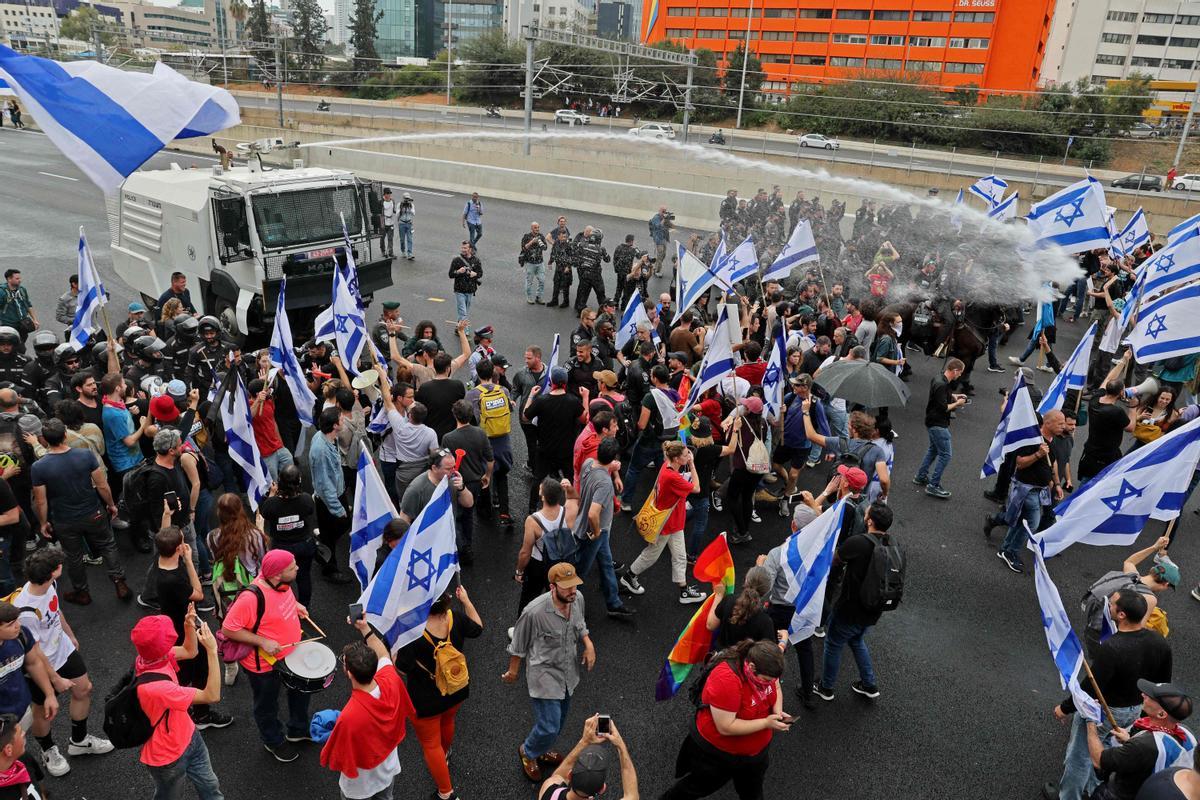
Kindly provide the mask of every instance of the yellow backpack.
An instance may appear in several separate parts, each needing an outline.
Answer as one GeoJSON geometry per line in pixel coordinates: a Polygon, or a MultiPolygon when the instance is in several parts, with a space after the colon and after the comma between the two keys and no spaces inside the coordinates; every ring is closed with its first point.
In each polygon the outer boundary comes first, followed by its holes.
{"type": "Polygon", "coordinates": [[[422,667],[433,679],[436,687],[443,696],[449,696],[465,688],[469,682],[469,674],[465,655],[454,646],[450,640],[450,632],[453,626],[453,611],[448,613],[448,626],[445,640],[436,643],[428,632],[424,632],[424,637],[433,647],[435,671],[430,671],[422,665],[422,667]]]}
{"type": "Polygon", "coordinates": [[[495,383],[489,386],[479,385],[481,426],[487,437],[492,438],[508,434],[511,430],[511,408],[509,400],[500,386],[495,383]]]}

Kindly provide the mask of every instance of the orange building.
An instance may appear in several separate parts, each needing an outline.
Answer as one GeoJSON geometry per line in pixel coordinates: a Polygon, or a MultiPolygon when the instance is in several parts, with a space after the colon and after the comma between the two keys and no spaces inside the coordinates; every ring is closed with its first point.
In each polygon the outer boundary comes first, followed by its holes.
{"type": "Polygon", "coordinates": [[[929,84],[951,87],[973,84],[985,89],[1022,91],[1037,88],[1055,0],[644,0],[642,27],[645,42],[672,40],[691,48],[706,48],[716,51],[721,62],[750,36],[751,49],[761,60],[768,77],[763,90],[786,94],[793,83],[816,82],[831,78],[855,77],[868,72],[919,72],[929,84]]]}

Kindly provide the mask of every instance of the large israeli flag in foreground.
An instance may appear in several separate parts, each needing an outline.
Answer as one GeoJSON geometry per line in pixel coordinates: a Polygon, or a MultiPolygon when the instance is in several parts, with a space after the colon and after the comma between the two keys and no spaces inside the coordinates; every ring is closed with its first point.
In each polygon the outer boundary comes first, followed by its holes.
{"type": "Polygon", "coordinates": [[[1107,249],[1110,245],[1107,208],[1102,185],[1094,178],[1088,177],[1033,205],[1027,216],[1028,226],[1040,247],[1057,246],[1069,253],[1076,253],[1099,248],[1107,249]]]}
{"type": "Polygon", "coordinates": [[[818,250],[809,220],[799,220],[792,232],[787,243],[773,262],[762,275],[762,281],[779,280],[786,278],[792,273],[793,268],[801,264],[816,261],[819,257],[818,250]]]}
{"type": "Polygon", "coordinates": [[[714,268],[706,265],[676,241],[677,258],[675,302],[676,312],[672,324],[677,323],[684,311],[694,305],[701,296],[710,290],[714,283],[719,283],[723,289],[731,291],[732,288],[719,273],[721,265],[714,256],[714,268]]]}
{"type": "Polygon", "coordinates": [[[1200,316],[1200,284],[1193,284],[1175,290],[1143,306],[1139,311],[1137,322],[1126,338],[1138,363],[1145,364],[1187,355],[1200,351],[1200,327],[1196,324],[1200,316]]]}
{"type": "Polygon", "coordinates": [[[841,529],[845,503],[843,498],[802,529],[793,534],[785,543],[784,558],[788,587],[784,600],[793,605],[794,611],[788,630],[788,639],[794,644],[811,636],[820,625],[827,581],[832,567],[838,535],[841,529]]]}
{"type": "Polygon", "coordinates": [[[241,123],[237,101],[226,90],[191,81],[159,61],[151,74],[124,71],[93,61],[64,63],[20,54],[0,44],[0,78],[10,86],[54,144],[108,195],[115,191],[123,180],[174,139],[206,136],[241,123]]]}
{"type": "Polygon", "coordinates": [[[398,515],[365,445],[360,451],[357,467],[353,510],[350,532],[350,546],[349,563],[361,586],[365,590],[375,569],[377,555],[385,526],[398,515]]]}
{"type": "Polygon", "coordinates": [[[1052,410],[1060,410],[1064,404],[1068,390],[1082,391],[1085,386],[1092,346],[1098,327],[1098,322],[1094,320],[1089,328],[1048,388],[1037,410],[1039,414],[1043,415],[1052,410]]]}
{"type": "Polygon", "coordinates": [[[1030,445],[1038,445],[1043,441],[1038,420],[1033,407],[1028,387],[1025,382],[1022,373],[1018,370],[1013,386],[1006,399],[992,443],[981,470],[981,479],[996,474],[1008,453],[1030,445]]]}

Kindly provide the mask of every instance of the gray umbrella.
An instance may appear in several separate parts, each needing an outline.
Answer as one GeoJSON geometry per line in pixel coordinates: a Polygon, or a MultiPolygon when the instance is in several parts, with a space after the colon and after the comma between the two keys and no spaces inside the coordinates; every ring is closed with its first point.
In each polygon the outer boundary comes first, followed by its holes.
{"type": "Polygon", "coordinates": [[[906,404],[910,394],[908,387],[886,366],[872,362],[857,360],[841,360],[821,369],[815,381],[833,396],[871,408],[902,406],[906,404]]]}

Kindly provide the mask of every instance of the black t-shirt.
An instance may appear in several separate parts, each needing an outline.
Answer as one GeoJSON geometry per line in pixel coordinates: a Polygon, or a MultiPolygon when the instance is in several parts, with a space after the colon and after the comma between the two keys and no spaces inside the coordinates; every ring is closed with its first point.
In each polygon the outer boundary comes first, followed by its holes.
{"type": "Polygon", "coordinates": [[[846,539],[837,549],[837,557],[847,566],[840,595],[835,610],[838,620],[845,623],[861,625],[874,625],[882,614],[881,610],[863,608],[861,601],[861,586],[868,573],[875,546],[881,539],[871,534],[856,534],[846,539]]]}
{"type": "Polygon", "coordinates": [[[92,423],[103,430],[102,413],[102,406],[99,402],[95,407],[90,407],[80,402],[80,404],[83,414],[84,421],[92,423]]]}
{"type": "Polygon", "coordinates": [[[950,412],[946,409],[953,400],[951,393],[952,384],[945,379],[944,375],[940,375],[931,380],[930,391],[925,416],[925,427],[948,427],[950,423],[950,412]]]}
{"type": "Polygon", "coordinates": [[[1158,750],[1153,733],[1146,731],[1140,731],[1119,747],[1109,747],[1102,751],[1100,761],[1100,772],[1109,773],[1108,784],[1109,795],[1116,800],[1134,800],[1139,789],[1147,778],[1154,773],[1158,755],[1158,750]]]}
{"type": "MultiPolygon", "coordinates": [[[[460,703],[468,697],[469,685],[451,695],[443,695],[435,685],[436,666],[434,660],[434,648],[436,644],[446,640],[437,637],[427,631],[429,638],[423,635],[398,651],[396,659],[396,667],[405,674],[408,692],[418,717],[424,718],[438,715],[460,703]]],[[[448,638],[452,645],[465,655],[465,639],[478,637],[483,629],[464,613],[454,612],[448,638]]]]}
{"type": "Polygon", "coordinates": [[[764,607],[759,609],[741,624],[732,624],[729,620],[738,596],[734,594],[725,596],[717,605],[716,614],[721,624],[717,631],[717,648],[730,647],[747,638],[756,641],[764,640],[773,642],[777,639],[775,627],[764,607]]]}
{"type": "Polygon", "coordinates": [[[1179,767],[1165,770],[1155,773],[1146,779],[1136,796],[1137,800],[1186,800],[1185,796],[1179,788],[1175,781],[1175,777],[1180,772],[1191,772],[1191,767],[1179,767]]]}
{"type": "Polygon", "coordinates": [[[304,542],[311,538],[317,527],[314,501],[307,493],[288,498],[273,496],[264,499],[259,507],[259,512],[263,517],[267,535],[273,544],[295,544],[304,542]]]}
{"type": "Polygon", "coordinates": [[[183,628],[188,606],[191,601],[192,588],[186,567],[181,563],[174,569],[164,569],[156,563],[149,570],[148,579],[155,582],[161,613],[169,617],[174,625],[177,635],[177,644],[182,642],[183,628]]]}
{"type": "Polygon", "coordinates": [[[480,427],[472,425],[457,428],[441,438],[443,447],[453,450],[462,449],[465,454],[460,464],[460,468],[465,482],[479,481],[485,472],[487,463],[494,460],[492,445],[485,432],[480,427]]]}
{"type": "MultiPolygon", "coordinates": [[[[1023,468],[1018,467],[1015,471],[1014,476],[1020,482],[1031,486],[1042,487],[1047,487],[1051,484],[1053,477],[1051,459],[1047,457],[1034,460],[1031,464],[1023,468]]],[[[1015,450],[1015,456],[1019,458],[1036,454],[1040,450],[1040,445],[1031,445],[1015,450]]]]}
{"type": "MultiPolygon", "coordinates": [[[[1141,694],[1136,682],[1143,678],[1153,683],[1171,682],[1173,663],[1170,644],[1157,632],[1144,628],[1136,631],[1117,632],[1104,641],[1094,652],[1092,660],[1092,671],[1109,707],[1131,707],[1141,704],[1141,694]]],[[[1061,705],[1064,711],[1074,711],[1073,699],[1068,695],[1061,705]]],[[[1090,681],[1082,681],[1083,689],[1091,695],[1095,695],[1090,681]]]]}
{"type": "MultiPolygon", "coordinates": [[[[8,482],[0,477],[0,514],[6,513],[19,505],[14,493],[8,482]]],[[[29,531],[29,524],[22,511],[17,522],[11,525],[0,527],[0,537],[8,538],[12,541],[12,537],[29,531]]]]}
{"type": "Polygon", "coordinates": [[[416,392],[415,399],[424,405],[428,412],[425,423],[436,432],[439,441],[457,426],[451,410],[454,402],[466,397],[466,387],[462,382],[451,378],[436,378],[422,383],[416,392]]]}
{"type": "Polygon", "coordinates": [[[1129,422],[1129,417],[1124,408],[1114,403],[1110,404],[1100,403],[1096,397],[1089,402],[1088,413],[1088,435],[1083,451],[1085,455],[1097,455],[1102,456],[1119,454],[1125,430],[1129,422]]]}
{"type": "Polygon", "coordinates": [[[531,420],[537,418],[539,452],[569,456],[573,451],[574,442],[579,430],[578,421],[583,411],[582,401],[578,395],[569,392],[564,394],[540,394],[536,396],[526,412],[526,417],[531,420]]]}

